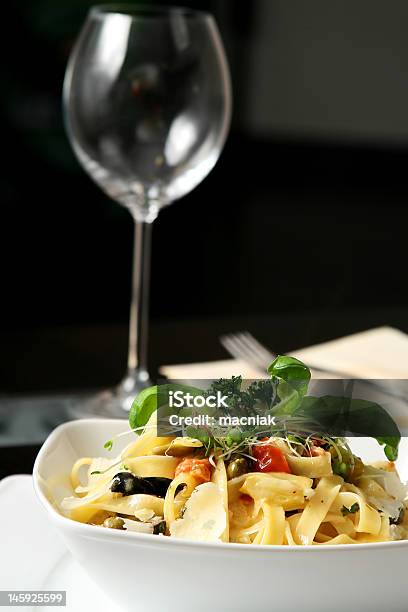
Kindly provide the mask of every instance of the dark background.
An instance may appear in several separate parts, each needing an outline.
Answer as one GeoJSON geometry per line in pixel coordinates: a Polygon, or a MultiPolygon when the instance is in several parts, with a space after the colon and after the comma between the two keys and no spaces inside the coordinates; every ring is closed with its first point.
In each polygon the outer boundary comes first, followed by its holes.
{"type": "MultiPolygon", "coordinates": [[[[405,2],[301,0],[210,0],[183,4],[212,11],[216,15],[231,66],[234,90],[234,116],[230,137],[216,168],[194,192],[162,212],[154,228],[151,298],[153,368],[164,362],[223,357],[216,334],[245,325],[274,345],[273,350],[286,350],[378,324],[406,325],[407,290],[408,114],[408,7],[405,2]]],[[[61,89],[67,57],[91,2],[76,0],[29,0],[3,6],[1,103],[2,109],[2,159],[0,170],[2,210],[0,230],[1,277],[0,358],[0,393],[111,384],[118,380],[125,367],[132,249],[132,220],[128,213],[105,196],[90,180],[74,157],[64,132],[61,111],[61,89]]]]}

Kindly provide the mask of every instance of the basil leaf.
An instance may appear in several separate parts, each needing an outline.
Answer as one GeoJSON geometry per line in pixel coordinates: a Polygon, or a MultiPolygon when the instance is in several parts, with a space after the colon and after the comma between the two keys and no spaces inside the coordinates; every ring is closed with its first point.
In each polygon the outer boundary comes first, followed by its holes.
{"type": "Polygon", "coordinates": [[[293,414],[294,418],[305,427],[315,431],[324,432],[331,436],[342,437],[349,435],[373,437],[379,444],[385,447],[384,452],[390,461],[396,460],[398,456],[398,448],[401,437],[400,431],[392,418],[384,408],[378,404],[368,400],[346,398],[348,397],[329,396],[315,397],[309,396],[304,398],[301,404],[293,414]]]}
{"type": "Polygon", "coordinates": [[[282,415],[290,415],[294,413],[299,406],[302,400],[297,390],[284,380],[274,379],[278,380],[277,389],[277,403],[273,407],[270,413],[277,416],[282,415]]]}
{"type": "Polygon", "coordinates": [[[292,414],[297,408],[305,395],[307,391],[311,375],[309,368],[298,359],[288,356],[284,356],[278,355],[268,368],[268,372],[272,378],[278,381],[277,389],[278,403],[274,406],[273,413],[277,415],[292,414]]]}
{"type": "Polygon", "coordinates": [[[129,424],[131,429],[137,429],[145,426],[154,412],[159,409],[162,417],[163,415],[177,413],[177,409],[168,406],[169,391],[181,391],[184,393],[189,393],[194,396],[204,393],[203,391],[195,387],[174,383],[151,386],[139,393],[133,402],[129,415],[129,424]]]}
{"type": "Polygon", "coordinates": [[[157,386],[153,386],[145,389],[137,395],[132,404],[129,414],[129,424],[131,429],[136,429],[145,426],[153,412],[157,409],[157,386]]]}
{"type": "Polygon", "coordinates": [[[311,373],[308,367],[299,360],[293,357],[279,355],[270,365],[267,371],[271,376],[275,376],[289,383],[292,388],[296,390],[300,398],[304,397],[308,389],[309,382],[311,377],[311,373]]]}

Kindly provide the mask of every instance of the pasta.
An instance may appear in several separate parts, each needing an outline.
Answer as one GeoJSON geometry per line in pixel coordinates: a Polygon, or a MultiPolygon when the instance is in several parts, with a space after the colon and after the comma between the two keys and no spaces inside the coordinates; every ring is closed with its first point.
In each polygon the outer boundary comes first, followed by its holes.
{"type": "Polygon", "coordinates": [[[77,460],[70,471],[73,495],[61,501],[60,512],[71,519],[93,525],[199,541],[230,542],[252,545],[320,546],[364,543],[408,539],[408,516],[407,487],[402,484],[392,462],[367,466],[352,453],[343,439],[320,436],[296,437],[296,445],[283,435],[251,440],[245,448],[245,453],[208,450],[199,439],[157,436],[157,421],[154,413],[140,436],[113,459],[84,457],[77,460]]]}

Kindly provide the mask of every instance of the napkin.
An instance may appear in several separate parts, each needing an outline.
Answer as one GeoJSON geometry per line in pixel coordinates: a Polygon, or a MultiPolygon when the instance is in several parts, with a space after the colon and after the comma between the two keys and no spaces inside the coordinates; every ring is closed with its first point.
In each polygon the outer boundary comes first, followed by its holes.
{"type": "MultiPolygon", "coordinates": [[[[314,378],[335,378],[336,374],[342,378],[401,379],[408,379],[408,335],[395,328],[384,326],[309,347],[291,351],[290,354],[300,359],[312,368],[312,374],[314,378]],[[319,368],[330,371],[328,373],[319,371],[319,368]]],[[[228,359],[219,361],[174,365],[165,365],[160,368],[161,373],[171,379],[182,380],[194,380],[227,377],[239,374],[248,379],[266,377],[266,374],[240,360],[228,359]]]]}
{"type": "Polygon", "coordinates": [[[307,348],[294,351],[293,355],[312,367],[319,368],[326,368],[350,378],[392,379],[408,379],[408,335],[397,329],[384,326],[307,348]]]}

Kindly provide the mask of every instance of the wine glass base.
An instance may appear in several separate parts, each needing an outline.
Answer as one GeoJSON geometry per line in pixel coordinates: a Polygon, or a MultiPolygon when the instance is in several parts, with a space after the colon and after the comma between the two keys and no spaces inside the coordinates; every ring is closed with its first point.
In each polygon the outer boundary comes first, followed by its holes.
{"type": "Polygon", "coordinates": [[[131,373],[115,388],[111,389],[107,389],[77,402],[70,407],[71,414],[76,418],[93,418],[91,417],[118,418],[127,419],[133,402],[138,393],[153,383],[150,380],[147,372],[143,371],[135,375],[131,373]]]}

